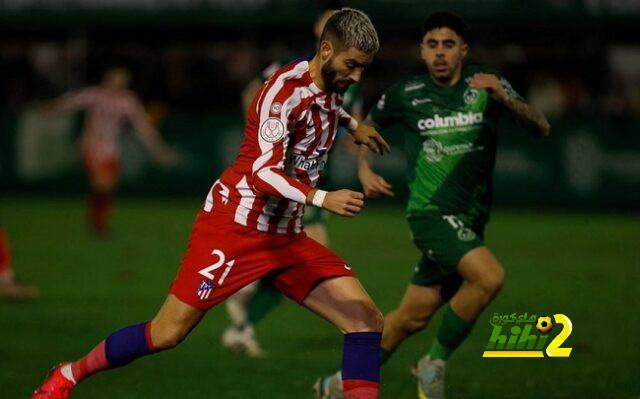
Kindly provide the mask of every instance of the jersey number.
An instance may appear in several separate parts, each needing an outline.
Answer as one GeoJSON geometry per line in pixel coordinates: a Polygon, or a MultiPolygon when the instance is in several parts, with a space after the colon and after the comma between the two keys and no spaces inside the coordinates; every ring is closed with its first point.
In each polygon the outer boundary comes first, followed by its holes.
{"type": "Polygon", "coordinates": [[[214,282],[215,276],[211,273],[215,270],[226,264],[226,268],[220,277],[217,285],[222,285],[225,279],[231,270],[236,260],[231,260],[225,263],[226,259],[225,255],[222,251],[218,249],[214,249],[211,254],[218,257],[217,262],[205,268],[201,269],[198,273],[214,282]]]}

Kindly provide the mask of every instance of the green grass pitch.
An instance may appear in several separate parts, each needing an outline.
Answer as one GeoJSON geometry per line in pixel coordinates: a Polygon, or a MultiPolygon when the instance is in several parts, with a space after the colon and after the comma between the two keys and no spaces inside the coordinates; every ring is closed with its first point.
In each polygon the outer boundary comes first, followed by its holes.
{"type": "MultiPolygon", "coordinates": [[[[537,211],[495,211],[487,232],[487,242],[504,265],[508,275],[502,292],[479,319],[471,335],[450,361],[447,378],[448,398],[640,398],[640,334],[638,285],[640,281],[640,222],[637,216],[537,211]],[[489,320],[493,313],[565,314],[573,321],[573,332],[563,346],[574,348],[570,358],[490,359],[481,357],[491,331],[489,320]]],[[[79,198],[56,199],[2,198],[2,223],[8,232],[13,251],[15,270],[21,279],[41,287],[41,299],[30,303],[0,303],[0,399],[27,398],[53,364],[79,357],[115,329],[150,319],[162,302],[185,246],[200,200],[150,200],[120,199],[116,204],[113,239],[104,242],[90,238],[84,230],[84,201],[79,198]]],[[[174,350],[138,360],[127,367],[96,375],[77,388],[72,398],[139,398],[294,399],[311,398],[311,386],[316,376],[339,368],[342,338],[330,325],[289,301],[271,313],[257,329],[268,359],[251,360],[223,351],[218,342],[227,319],[222,305],[212,310],[181,346],[174,350]]],[[[418,256],[410,241],[401,208],[371,206],[352,221],[334,216],[329,223],[333,249],[353,266],[364,285],[384,313],[392,309],[400,299],[418,256]]],[[[440,318],[437,314],[431,327],[407,340],[382,371],[381,398],[416,398],[416,387],[409,373],[410,366],[428,347],[440,318]]]]}

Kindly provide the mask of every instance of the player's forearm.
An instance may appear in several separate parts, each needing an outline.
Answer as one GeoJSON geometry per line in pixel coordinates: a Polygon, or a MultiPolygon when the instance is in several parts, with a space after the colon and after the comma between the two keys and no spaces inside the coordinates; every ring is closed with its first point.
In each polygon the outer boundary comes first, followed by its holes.
{"type": "Polygon", "coordinates": [[[154,153],[165,151],[166,147],[160,138],[160,135],[158,131],[146,121],[138,120],[134,122],[134,127],[140,140],[148,150],[154,153]]]}
{"type": "Polygon", "coordinates": [[[307,203],[307,198],[309,194],[313,189],[312,187],[302,183],[288,176],[279,169],[275,167],[261,169],[253,175],[253,185],[256,190],[268,196],[287,199],[303,204],[307,203]]]}
{"type": "Polygon", "coordinates": [[[80,108],[80,107],[68,100],[63,98],[52,100],[44,104],[43,108],[44,112],[53,114],[62,112],[75,110],[80,108]]]}
{"type": "MultiPolygon", "coordinates": [[[[358,155],[358,171],[370,171],[372,162],[372,155],[370,150],[365,146],[361,146],[358,155]]],[[[370,126],[378,130],[378,128],[371,118],[371,115],[368,115],[366,119],[361,122],[364,124],[370,126]]]]}
{"type": "Polygon", "coordinates": [[[371,151],[366,147],[365,146],[361,146],[358,153],[358,172],[364,171],[371,170],[371,151]]]}
{"type": "Polygon", "coordinates": [[[550,133],[550,125],[543,113],[531,105],[516,99],[508,95],[503,103],[505,107],[515,114],[517,118],[523,126],[535,134],[540,137],[547,137],[550,133]]]}

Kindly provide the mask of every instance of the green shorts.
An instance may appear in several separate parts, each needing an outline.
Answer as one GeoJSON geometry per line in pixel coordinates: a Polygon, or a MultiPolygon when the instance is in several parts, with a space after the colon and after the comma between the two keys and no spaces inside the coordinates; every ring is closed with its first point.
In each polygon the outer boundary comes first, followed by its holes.
{"type": "Polygon", "coordinates": [[[408,220],[414,243],[423,254],[416,267],[411,282],[416,285],[425,286],[441,284],[443,288],[443,297],[447,297],[455,292],[462,282],[462,278],[457,274],[457,267],[461,258],[472,249],[483,245],[484,225],[473,224],[466,215],[445,215],[435,212],[410,217],[408,220]]]}
{"type": "Polygon", "coordinates": [[[304,211],[303,220],[303,225],[308,226],[316,224],[326,224],[329,216],[329,212],[317,207],[313,206],[306,206],[304,211]]]}

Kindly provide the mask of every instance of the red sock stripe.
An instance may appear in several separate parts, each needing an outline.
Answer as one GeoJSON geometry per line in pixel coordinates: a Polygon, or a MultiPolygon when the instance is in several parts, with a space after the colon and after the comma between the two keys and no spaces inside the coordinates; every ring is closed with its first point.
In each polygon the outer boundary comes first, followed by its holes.
{"type": "Polygon", "coordinates": [[[365,380],[345,379],[347,380],[343,380],[343,387],[345,391],[345,392],[353,389],[362,388],[372,388],[376,389],[379,387],[379,383],[371,381],[365,380]]]}
{"type": "Polygon", "coordinates": [[[379,383],[371,381],[365,380],[361,380],[350,379],[346,380],[343,380],[344,396],[345,399],[378,399],[379,391],[379,383]]]}
{"type": "Polygon", "coordinates": [[[145,327],[145,337],[147,345],[148,348],[150,353],[154,352],[155,350],[151,336],[151,321],[148,321],[145,327]]]}
{"type": "Polygon", "coordinates": [[[71,368],[74,379],[78,383],[87,377],[99,371],[110,368],[105,353],[105,341],[101,341],[95,348],[84,357],[77,361],[71,364],[71,368]]]}
{"type": "Polygon", "coordinates": [[[6,237],[6,234],[2,228],[0,228],[0,274],[4,273],[8,271],[10,267],[10,255],[8,241],[6,237]]]}
{"type": "Polygon", "coordinates": [[[92,192],[89,197],[89,225],[94,232],[101,233],[106,232],[108,228],[112,204],[111,193],[96,192],[92,192]]]}

